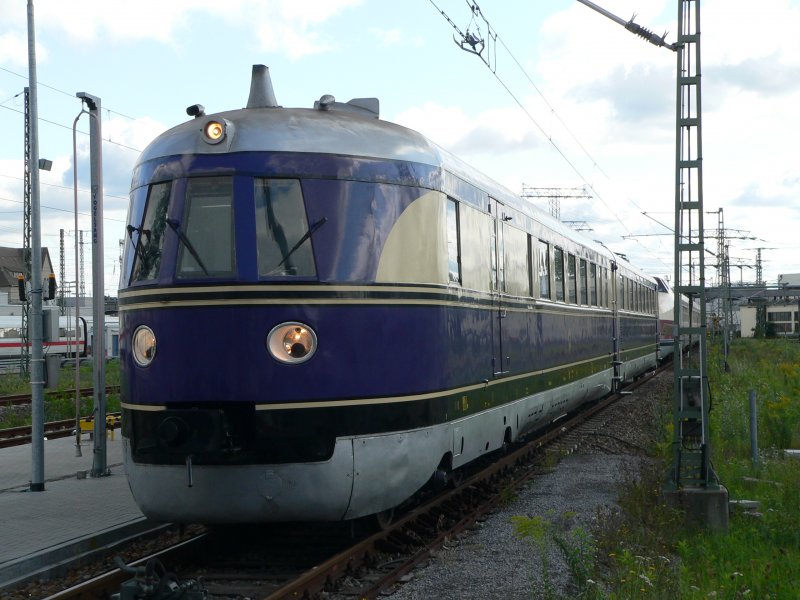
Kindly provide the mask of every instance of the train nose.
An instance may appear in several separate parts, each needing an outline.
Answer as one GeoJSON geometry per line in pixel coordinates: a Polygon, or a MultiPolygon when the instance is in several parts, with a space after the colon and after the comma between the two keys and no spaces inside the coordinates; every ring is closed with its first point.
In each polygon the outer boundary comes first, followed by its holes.
{"type": "Polygon", "coordinates": [[[183,419],[176,417],[168,417],[162,421],[157,430],[158,439],[164,446],[173,448],[183,444],[189,439],[189,426],[183,419]]]}

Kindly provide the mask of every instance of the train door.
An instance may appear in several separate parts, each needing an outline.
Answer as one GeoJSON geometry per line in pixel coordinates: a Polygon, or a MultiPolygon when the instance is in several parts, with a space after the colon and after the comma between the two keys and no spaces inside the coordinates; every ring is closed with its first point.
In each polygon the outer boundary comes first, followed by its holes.
{"type": "Polygon", "coordinates": [[[504,205],[495,199],[489,198],[490,220],[490,255],[492,302],[491,333],[492,337],[492,360],[493,374],[496,378],[508,372],[509,357],[505,354],[503,344],[503,325],[506,314],[502,301],[502,296],[505,291],[505,259],[504,236],[504,222],[506,218],[504,211],[504,205]]]}
{"type": "Polygon", "coordinates": [[[612,356],[613,374],[612,383],[614,392],[619,390],[623,381],[622,370],[620,320],[620,299],[624,296],[624,291],[621,279],[618,275],[618,267],[615,261],[611,263],[611,274],[610,278],[611,290],[612,326],[612,356]]]}

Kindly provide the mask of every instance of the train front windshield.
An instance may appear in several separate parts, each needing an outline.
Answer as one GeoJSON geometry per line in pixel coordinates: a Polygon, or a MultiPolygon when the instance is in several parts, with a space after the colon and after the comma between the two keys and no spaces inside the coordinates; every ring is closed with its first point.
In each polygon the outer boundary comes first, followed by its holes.
{"type": "Polygon", "coordinates": [[[255,231],[238,232],[248,240],[255,234],[255,249],[246,257],[255,256],[258,278],[289,277],[315,278],[316,274],[311,235],[323,223],[308,224],[300,180],[293,179],[226,177],[200,177],[153,184],[136,189],[133,193],[127,228],[126,252],[121,284],[122,288],[140,283],[153,283],[161,279],[191,280],[212,278],[229,279],[237,277],[237,216],[241,227],[254,227],[255,231]]]}

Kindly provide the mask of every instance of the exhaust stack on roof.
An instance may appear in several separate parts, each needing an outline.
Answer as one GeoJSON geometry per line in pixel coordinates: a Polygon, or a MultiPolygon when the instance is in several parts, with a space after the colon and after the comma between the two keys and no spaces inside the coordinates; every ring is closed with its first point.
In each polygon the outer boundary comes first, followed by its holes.
{"type": "Polygon", "coordinates": [[[250,92],[246,108],[273,108],[279,106],[277,102],[271,82],[268,66],[263,65],[253,65],[250,92]]]}

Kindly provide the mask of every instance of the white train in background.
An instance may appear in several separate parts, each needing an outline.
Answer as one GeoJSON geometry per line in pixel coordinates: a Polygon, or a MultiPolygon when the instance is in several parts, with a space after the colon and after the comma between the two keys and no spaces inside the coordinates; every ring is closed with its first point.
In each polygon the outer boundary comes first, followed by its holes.
{"type": "MultiPolygon", "coordinates": [[[[674,298],[674,291],[669,282],[664,278],[654,276],[657,285],[658,307],[658,359],[659,363],[671,358],[674,352],[674,338],[676,325],[675,321],[674,298]]],[[[690,312],[689,301],[683,296],[681,302],[682,307],[681,312],[682,326],[689,326],[689,318],[690,312]]],[[[699,310],[696,306],[693,318],[696,322],[699,317],[699,310]]]]}
{"type": "MultiPolygon", "coordinates": [[[[85,357],[92,354],[94,335],[93,320],[91,315],[79,317],[76,337],[75,315],[60,316],[57,309],[45,307],[43,311],[43,352],[45,356],[60,356],[65,359],[74,358],[77,350],[78,356],[85,357]]],[[[0,316],[0,361],[6,362],[20,359],[23,342],[22,329],[22,318],[19,314],[10,316],[0,316]]],[[[119,317],[105,316],[104,330],[105,354],[107,359],[119,357],[119,317]]]]}
{"type": "MultiPolygon", "coordinates": [[[[104,315],[104,346],[106,359],[119,358],[119,320],[117,316],[104,315]]],[[[88,354],[93,354],[93,347],[94,333],[93,318],[91,314],[79,317],[85,321],[87,326],[89,345],[88,350],[88,354]]]]}

